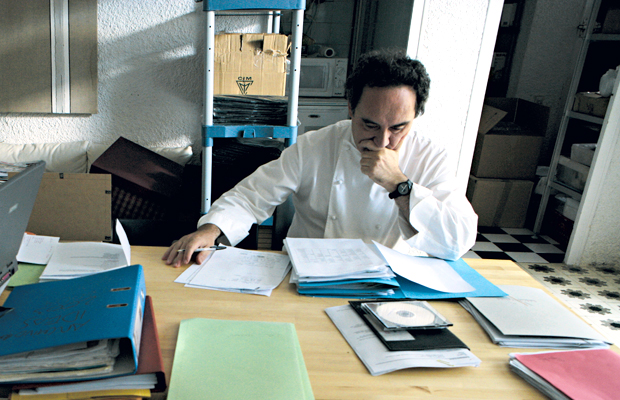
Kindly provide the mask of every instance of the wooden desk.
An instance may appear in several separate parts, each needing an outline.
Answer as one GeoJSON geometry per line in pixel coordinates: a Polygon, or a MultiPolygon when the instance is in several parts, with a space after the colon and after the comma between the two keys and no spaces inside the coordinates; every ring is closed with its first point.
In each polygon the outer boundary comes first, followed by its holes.
{"type": "MultiPolygon", "coordinates": [[[[426,368],[402,370],[375,377],[371,376],[324,311],[328,307],[347,304],[347,299],[315,298],[298,295],[294,286],[288,283],[288,278],[268,297],[189,288],[173,282],[185,268],[173,269],[159,260],[165,248],[133,246],[132,251],[132,263],[144,266],[147,292],[153,299],[166,373],[169,382],[180,321],[191,318],[201,318],[289,322],[295,324],[314,394],[316,399],[351,400],[375,399],[388,400],[419,398],[424,399],[546,399],[539,392],[509,370],[508,353],[512,351],[536,351],[529,349],[508,349],[492,344],[487,335],[469,313],[454,301],[432,301],[432,305],[455,325],[450,329],[470,347],[472,352],[483,361],[480,366],[449,369],[434,369],[426,368]]],[[[512,261],[466,259],[468,263],[493,283],[531,286],[545,289],[512,261]]],[[[163,399],[164,395],[156,395],[153,399],[163,399]]],[[[0,298],[1,304],[6,296],[5,292],[0,298]]],[[[614,345],[613,350],[620,352],[614,345]]]]}
{"type": "MultiPolygon", "coordinates": [[[[432,305],[455,325],[450,329],[470,347],[472,352],[482,360],[481,366],[449,369],[408,369],[372,377],[323,310],[329,307],[346,304],[348,300],[300,296],[293,285],[288,284],[288,278],[268,297],[189,288],[173,282],[185,268],[176,269],[166,266],[160,259],[164,249],[151,247],[132,247],[132,263],[142,264],[145,271],[147,292],[153,298],[166,372],[169,379],[180,320],[198,317],[202,318],[288,322],[295,324],[314,394],[316,399],[332,399],[337,400],[430,398],[437,399],[545,399],[540,393],[508,369],[508,353],[512,351],[535,351],[503,348],[493,344],[477,322],[458,303],[451,301],[432,301],[432,305]]],[[[493,283],[531,286],[545,289],[512,261],[501,260],[482,260],[466,259],[468,263],[493,283]]]]}

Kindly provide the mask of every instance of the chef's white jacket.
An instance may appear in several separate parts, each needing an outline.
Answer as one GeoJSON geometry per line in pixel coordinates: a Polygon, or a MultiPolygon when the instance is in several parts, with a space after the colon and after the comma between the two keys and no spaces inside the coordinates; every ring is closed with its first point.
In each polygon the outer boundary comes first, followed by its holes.
{"type": "Polygon", "coordinates": [[[283,151],[280,158],[262,166],[213,203],[209,212],[200,219],[198,225],[209,223],[217,225],[233,246],[246,237],[253,223],[261,223],[272,214],[276,206],[283,203],[291,194],[295,213],[287,236],[309,238],[360,238],[367,242],[374,240],[388,247],[394,247],[403,240],[412,247],[437,257],[454,260],[459,258],[474,245],[477,231],[477,216],[465,196],[465,191],[457,185],[454,172],[448,166],[446,151],[413,130],[409,133],[399,151],[401,171],[414,183],[409,201],[410,213],[408,222],[400,213],[394,199],[388,198],[388,192],[360,171],[361,156],[354,143],[349,119],[318,130],[299,135],[296,143],[283,151]]]}

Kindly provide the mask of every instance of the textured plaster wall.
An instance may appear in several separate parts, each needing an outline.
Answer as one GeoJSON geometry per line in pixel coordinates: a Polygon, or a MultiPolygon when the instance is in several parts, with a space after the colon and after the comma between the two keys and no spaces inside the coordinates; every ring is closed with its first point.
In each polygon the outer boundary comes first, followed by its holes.
{"type": "MultiPolygon", "coordinates": [[[[197,152],[200,142],[204,55],[204,14],[201,3],[190,0],[148,0],[139,2],[122,0],[106,0],[98,2],[98,64],[99,84],[98,91],[99,113],[92,115],[64,115],[0,114],[0,142],[13,143],[37,143],[88,140],[100,143],[111,143],[121,135],[142,145],[171,147],[194,145],[197,152]]],[[[218,30],[253,32],[261,31],[265,20],[261,17],[246,17],[242,19],[229,17],[218,18],[216,26],[218,30]]]]}
{"type": "MultiPolygon", "coordinates": [[[[121,135],[142,145],[157,146],[179,146],[194,145],[197,152],[200,145],[200,129],[202,118],[204,19],[202,4],[191,0],[150,0],[135,2],[123,0],[98,1],[98,63],[99,85],[98,91],[99,113],[92,115],[62,115],[0,114],[0,141],[11,143],[35,143],[89,140],[101,143],[111,143],[121,135]]],[[[432,92],[426,114],[418,122],[419,128],[445,142],[456,160],[461,146],[463,131],[488,0],[472,0],[465,2],[457,0],[427,0],[426,12],[421,40],[420,58],[427,66],[432,79],[432,92]]],[[[266,22],[259,17],[217,17],[216,26],[218,30],[253,32],[261,31],[266,22]]],[[[407,34],[408,28],[403,28],[403,35],[407,34]]]]}

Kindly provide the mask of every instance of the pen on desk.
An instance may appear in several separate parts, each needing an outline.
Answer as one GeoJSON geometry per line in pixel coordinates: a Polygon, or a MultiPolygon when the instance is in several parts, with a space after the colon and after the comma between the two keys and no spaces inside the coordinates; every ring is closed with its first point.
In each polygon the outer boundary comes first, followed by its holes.
{"type": "MultiPolygon", "coordinates": [[[[225,246],[215,245],[217,246],[212,246],[208,248],[199,248],[195,250],[194,251],[194,252],[213,251],[226,249],[226,247],[225,246]]],[[[184,252],[187,250],[185,249],[180,249],[176,251],[179,252],[184,252]]]]}

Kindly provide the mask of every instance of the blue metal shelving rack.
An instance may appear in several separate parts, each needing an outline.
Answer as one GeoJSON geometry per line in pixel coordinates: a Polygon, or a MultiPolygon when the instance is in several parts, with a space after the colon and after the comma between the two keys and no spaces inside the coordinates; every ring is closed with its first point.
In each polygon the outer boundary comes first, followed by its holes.
{"type": "Polygon", "coordinates": [[[201,210],[204,215],[209,211],[211,204],[212,166],[212,150],[214,138],[277,138],[284,139],[285,147],[295,143],[297,135],[298,105],[301,47],[303,24],[303,16],[305,8],[305,0],[215,0],[204,0],[203,9],[206,13],[206,46],[204,116],[202,130],[203,143],[202,154],[203,173],[201,210]],[[239,11],[262,11],[274,13],[278,16],[281,10],[290,10],[293,14],[291,31],[292,31],[289,84],[287,126],[275,126],[253,125],[245,126],[213,125],[214,69],[215,15],[218,11],[234,12],[239,11]]]}

